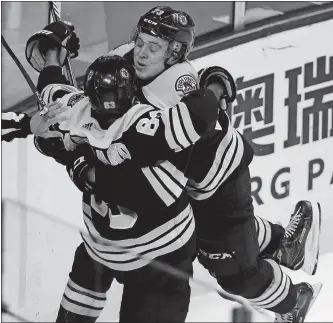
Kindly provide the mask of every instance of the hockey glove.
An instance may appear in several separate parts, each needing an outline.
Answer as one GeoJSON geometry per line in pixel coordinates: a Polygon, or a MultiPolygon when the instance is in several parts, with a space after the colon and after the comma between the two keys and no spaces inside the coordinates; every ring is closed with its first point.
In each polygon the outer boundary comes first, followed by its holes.
{"type": "Polygon", "coordinates": [[[94,178],[94,167],[89,164],[85,157],[86,156],[81,156],[75,160],[66,167],[68,173],[71,179],[76,186],[81,192],[86,193],[93,193],[95,179],[94,178]]]}
{"type": "Polygon", "coordinates": [[[212,66],[207,68],[199,70],[199,84],[200,88],[206,87],[213,83],[217,83],[223,88],[222,95],[219,99],[219,104],[223,110],[227,110],[230,104],[235,100],[236,96],[236,86],[233,78],[229,72],[223,68],[218,66],[212,66]]]}
{"type": "Polygon", "coordinates": [[[28,39],[25,50],[25,55],[28,62],[36,71],[40,72],[45,67],[46,55],[47,51],[51,49],[59,49],[59,60],[60,66],[63,66],[67,57],[74,58],[78,56],[78,51],[80,47],[80,41],[73,29],[75,29],[74,25],[68,22],[57,21],[46,26],[43,30],[36,33],[28,39]]]}
{"type": "Polygon", "coordinates": [[[7,142],[11,141],[15,138],[26,138],[30,133],[31,135],[30,124],[30,119],[28,115],[26,114],[17,114],[13,112],[9,112],[5,113],[2,113],[1,126],[1,139],[7,142]]]}

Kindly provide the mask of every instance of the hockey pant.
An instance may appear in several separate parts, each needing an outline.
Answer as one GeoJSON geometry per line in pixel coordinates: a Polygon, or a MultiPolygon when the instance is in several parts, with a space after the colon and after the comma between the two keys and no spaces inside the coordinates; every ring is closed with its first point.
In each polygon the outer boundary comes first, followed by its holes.
{"type": "MultiPolygon", "coordinates": [[[[249,172],[247,171],[220,189],[219,196],[221,202],[228,201],[234,206],[229,208],[224,204],[226,208],[221,221],[217,240],[217,231],[211,236],[199,236],[197,240],[198,260],[217,280],[220,286],[228,292],[247,298],[254,305],[281,314],[289,312],[296,305],[296,294],[295,287],[289,278],[275,261],[270,259],[264,259],[263,254],[273,253],[279,245],[284,235],[284,228],[254,216],[252,203],[249,172]],[[243,201],[249,201],[245,207],[243,201]],[[230,197],[236,194],[235,198],[230,197]]],[[[196,230],[200,230],[198,222],[196,230]]]]}
{"type": "MultiPolygon", "coordinates": [[[[91,259],[82,243],[77,249],[67,285],[61,303],[56,322],[95,322],[104,308],[107,298],[107,293],[114,279],[124,285],[119,318],[119,322],[185,322],[190,300],[190,286],[188,280],[180,280],[171,275],[155,269],[149,265],[132,271],[122,272],[113,270],[91,259]]],[[[156,258],[169,264],[180,270],[184,271],[191,275],[193,274],[192,262],[195,257],[195,235],[189,241],[189,242],[175,252],[156,258]]]]}

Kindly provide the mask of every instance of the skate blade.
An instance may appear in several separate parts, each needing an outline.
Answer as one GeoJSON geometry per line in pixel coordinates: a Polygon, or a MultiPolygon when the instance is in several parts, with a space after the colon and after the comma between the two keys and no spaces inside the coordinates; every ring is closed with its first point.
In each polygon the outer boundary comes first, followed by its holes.
{"type": "Polygon", "coordinates": [[[307,313],[308,314],[311,309],[312,306],[314,302],[318,296],[322,288],[323,284],[321,283],[317,283],[313,285],[311,285],[313,289],[314,292],[313,295],[312,299],[309,305],[309,307],[307,313]]]}
{"type": "Polygon", "coordinates": [[[310,202],[312,203],[313,219],[310,231],[308,235],[305,247],[305,256],[304,263],[301,269],[310,275],[314,275],[316,272],[318,264],[319,252],[319,245],[321,226],[321,211],[320,204],[316,202],[310,202]]]}

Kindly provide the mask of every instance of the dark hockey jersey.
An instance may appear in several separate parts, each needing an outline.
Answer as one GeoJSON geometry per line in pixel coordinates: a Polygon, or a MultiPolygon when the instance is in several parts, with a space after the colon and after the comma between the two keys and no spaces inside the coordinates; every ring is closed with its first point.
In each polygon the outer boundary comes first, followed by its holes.
{"type": "MultiPolygon", "coordinates": [[[[190,179],[188,183],[188,191],[190,196],[196,200],[202,200],[207,199],[212,196],[223,183],[236,171],[239,173],[248,166],[253,157],[253,152],[252,148],[238,131],[232,127],[226,113],[221,110],[219,114],[219,119],[216,125],[215,130],[211,132],[195,144],[192,155],[187,175],[190,179]]],[[[174,75],[172,66],[151,82],[142,86],[141,90],[143,95],[147,101],[162,108],[169,108],[179,102],[183,97],[181,91],[177,91],[178,86],[173,84],[177,79],[174,75]]],[[[133,61],[133,43],[129,43],[118,47],[109,53],[123,56],[131,62],[133,61]]],[[[193,67],[188,60],[181,64],[183,69],[182,73],[184,77],[187,74],[197,81],[197,74],[193,67]]]]}
{"type": "Polygon", "coordinates": [[[236,170],[239,175],[248,167],[253,157],[253,149],[240,133],[232,126],[226,113],[221,110],[219,114],[219,118],[214,131],[204,138],[201,139],[194,147],[187,173],[189,179],[187,187],[190,196],[194,199],[199,201],[208,199],[216,193],[219,187],[225,183],[236,170]]]}
{"type": "MultiPolygon", "coordinates": [[[[87,251],[92,258],[111,268],[124,271],[136,269],[145,266],[146,262],[135,255],[140,253],[153,258],[169,253],[178,249],[188,241],[194,232],[194,219],[185,188],[187,179],[184,175],[189,159],[191,146],[215,124],[217,116],[217,103],[213,94],[206,90],[201,90],[186,98],[175,107],[163,110],[147,105],[138,105],[132,108],[121,118],[116,121],[107,129],[103,129],[97,119],[93,116],[89,100],[76,90],[67,86],[56,84],[43,86],[42,96],[47,103],[58,97],[57,91],[69,90],[61,99],[62,103],[72,107],[71,121],[58,125],[65,134],[64,143],[67,148],[75,151],[76,145],[88,142],[96,156],[96,194],[83,194],[83,206],[84,220],[90,235],[83,238],[87,251]],[[134,253],[120,252],[113,247],[114,243],[134,253]],[[201,104],[209,105],[212,109],[198,110],[201,104]],[[205,111],[204,115],[199,111],[205,111]]],[[[49,71],[45,69],[41,74],[40,79],[49,71]]],[[[48,74],[49,84],[53,78],[48,74]]]]}

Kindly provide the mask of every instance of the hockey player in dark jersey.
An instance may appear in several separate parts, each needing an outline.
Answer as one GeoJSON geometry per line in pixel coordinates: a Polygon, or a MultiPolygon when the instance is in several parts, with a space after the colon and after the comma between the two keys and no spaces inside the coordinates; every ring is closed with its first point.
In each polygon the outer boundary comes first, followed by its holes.
{"type": "Polygon", "coordinates": [[[188,137],[194,143],[206,132],[215,125],[217,116],[217,102],[213,93],[208,90],[200,89],[185,98],[175,108],[163,111],[145,104],[134,105],[125,115],[122,106],[130,107],[132,102],[128,84],[132,76],[131,68],[123,58],[106,56],[95,61],[87,71],[85,81],[85,96],[78,90],[64,95],[66,87],[61,84],[61,69],[56,66],[44,67],[39,77],[38,89],[43,90],[42,95],[45,100],[56,100],[58,93],[63,96],[60,103],[71,108],[72,118],[58,127],[59,132],[63,132],[63,148],[58,143],[36,138],[36,146],[43,153],[66,165],[71,178],[83,192],[83,213],[89,236],[82,236],[84,243],[77,250],[70,277],[56,321],[94,322],[104,307],[107,292],[114,278],[125,284],[119,321],[154,322],[181,322],[185,320],[189,302],[190,292],[188,281],[182,281],[147,266],[147,260],[139,258],[138,254],[163,261],[190,274],[195,253],[194,219],[185,188],[187,178],[183,175],[189,160],[190,148],[175,154],[176,147],[172,140],[164,139],[170,134],[172,125],[169,115],[179,114],[179,119],[186,117],[182,127],[174,129],[174,137],[188,137]],[[76,145],[81,138],[88,138],[95,154],[90,157],[84,144],[76,145]],[[84,180],[90,165],[94,165],[95,181],[84,180]],[[122,252],[114,247],[115,242],[130,253],[122,252]],[[198,103],[212,108],[198,111],[198,103]],[[117,84],[119,88],[116,93],[112,92],[117,84]],[[64,148],[75,148],[71,153],[64,148]],[[203,116],[199,111],[206,111],[203,116]],[[141,167],[148,164],[153,166],[141,167]]]}
{"type": "MultiPolygon", "coordinates": [[[[311,285],[303,283],[295,286],[279,267],[278,263],[294,270],[301,268],[305,260],[310,261],[310,265],[303,268],[310,274],[315,274],[318,258],[320,219],[320,206],[303,200],[297,204],[288,226],[284,228],[259,217],[254,217],[253,212],[248,166],[253,156],[252,148],[230,124],[226,114],[221,112],[215,131],[195,145],[188,172],[190,179],[188,190],[191,196],[199,235],[199,259],[212,274],[216,276],[220,285],[233,293],[249,298],[255,306],[261,306],[275,312],[277,320],[291,319],[294,323],[303,320],[318,291],[314,291],[311,285]],[[271,258],[264,261],[263,256],[271,258]]],[[[111,52],[122,54],[134,64],[138,76],[141,80],[141,101],[147,100],[160,108],[177,103],[182,94],[172,76],[177,74],[178,64],[168,66],[168,62],[165,58],[166,70],[156,76],[153,69],[148,68],[152,61],[157,65],[155,59],[156,43],[163,48],[163,40],[168,40],[171,48],[174,44],[175,34],[171,38],[165,26],[179,27],[182,23],[177,24],[180,13],[166,7],[156,7],[141,17],[133,37],[133,43],[119,47],[111,52]]],[[[221,105],[225,106],[235,98],[235,88],[232,78],[228,81],[228,76],[217,67],[201,71],[201,86],[206,86],[210,83],[221,81],[226,93],[221,96],[221,105]]]]}
{"type": "MultiPolygon", "coordinates": [[[[321,283],[314,288],[305,282],[293,286],[292,280],[281,270],[279,264],[295,270],[301,268],[304,262],[307,247],[314,242],[313,258],[317,260],[320,219],[320,206],[306,201],[298,202],[287,229],[254,216],[252,203],[249,167],[253,156],[253,151],[242,135],[233,128],[225,111],[236,95],[229,89],[235,89],[234,81],[229,73],[222,68],[215,66],[200,71],[200,86],[204,87],[212,83],[220,83],[224,89],[221,93],[221,107],[216,129],[194,146],[187,174],[190,179],[187,186],[195,216],[197,228],[198,259],[216,279],[220,286],[231,293],[246,297],[253,305],[275,312],[276,321],[289,322],[303,322],[308,311],[320,290],[321,283]],[[311,237],[308,246],[306,243],[310,233],[311,237]]],[[[311,267],[310,274],[316,269],[311,267]]]]}

